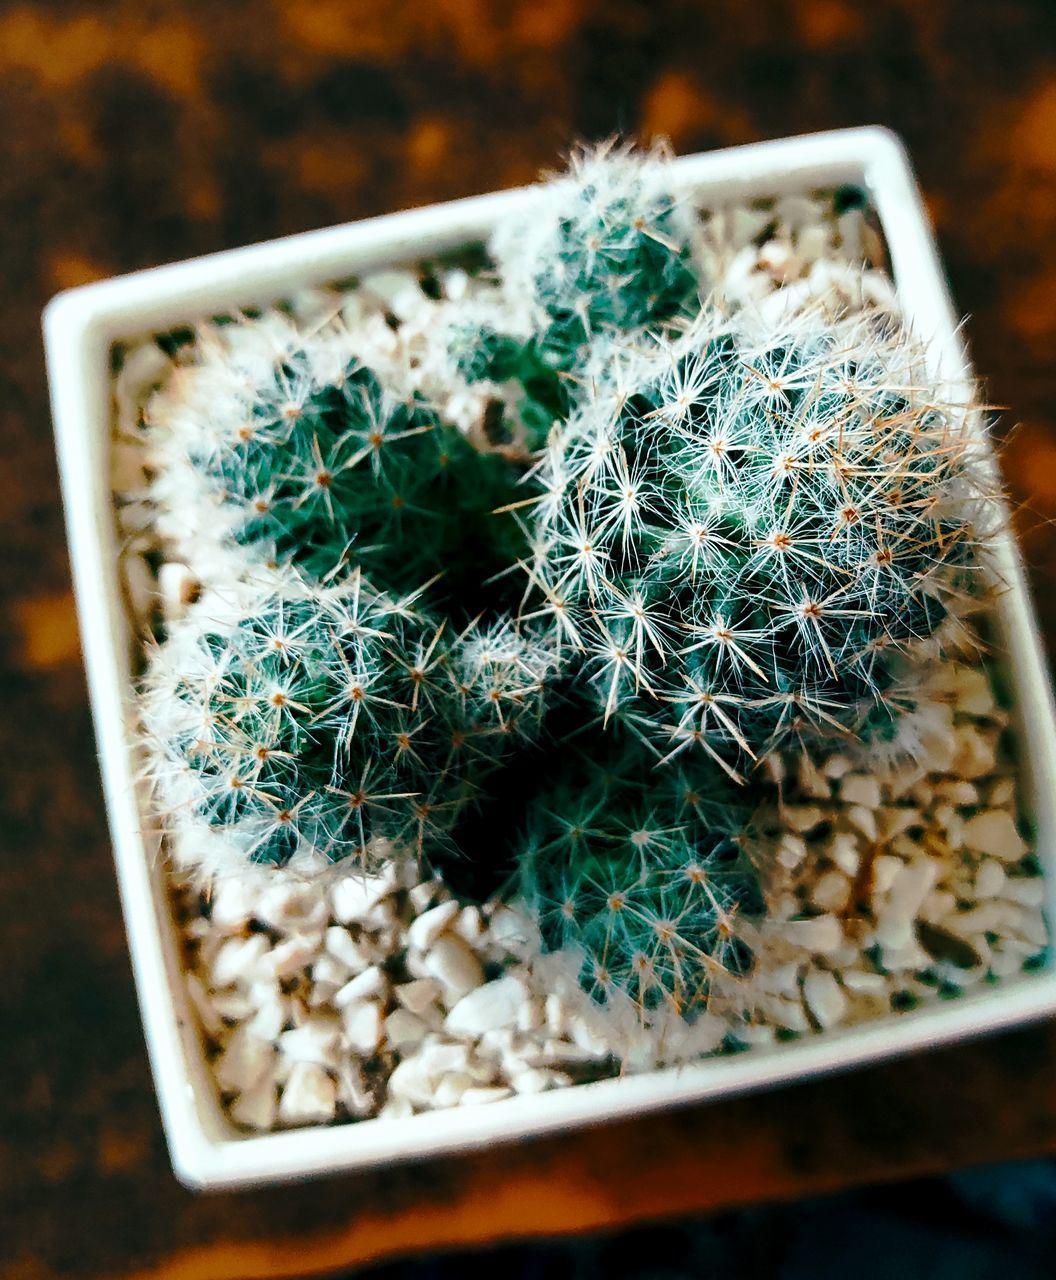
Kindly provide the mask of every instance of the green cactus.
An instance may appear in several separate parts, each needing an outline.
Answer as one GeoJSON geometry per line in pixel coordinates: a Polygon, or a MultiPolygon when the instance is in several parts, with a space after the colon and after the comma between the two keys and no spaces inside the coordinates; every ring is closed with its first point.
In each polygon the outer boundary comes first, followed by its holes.
{"type": "Polygon", "coordinates": [[[294,331],[250,322],[226,327],[192,349],[192,360],[152,402],[147,413],[162,462],[154,488],[164,529],[176,528],[177,547],[189,542],[188,560],[202,563],[201,543],[218,543],[214,550],[243,548],[247,563],[295,567],[313,577],[325,578],[356,566],[395,593],[411,591],[438,574],[445,575],[445,594],[461,608],[463,621],[492,600],[480,585],[518,561],[524,542],[515,520],[491,514],[517,495],[517,471],[502,457],[480,451],[411,392],[398,393],[355,357],[353,340],[338,327],[303,338],[294,331]]]}
{"type": "Polygon", "coordinates": [[[457,371],[470,385],[485,382],[516,387],[516,423],[501,423],[504,441],[516,442],[519,435],[529,453],[538,450],[545,441],[553,423],[566,419],[575,403],[576,383],[534,336],[524,339],[501,333],[487,324],[469,323],[453,327],[448,351],[457,371]]]}
{"type": "Polygon", "coordinates": [[[562,781],[532,801],[527,841],[519,856],[517,890],[539,923],[546,950],[576,949],[581,955],[580,983],[600,1001],[622,992],[644,1011],[664,1004],[690,1016],[707,1003],[716,978],[742,974],[751,958],[740,928],[741,918],[757,916],[763,908],[756,878],[737,842],[751,814],[744,793],[732,794],[725,776],[707,765],[658,773],[649,754],[632,740],[621,746],[610,735],[589,754],[574,751],[562,756],[562,781]]]}
{"type": "Polygon", "coordinates": [[[541,599],[537,610],[584,654],[581,681],[592,689],[603,720],[623,719],[666,760],[699,749],[732,773],[791,738],[854,732],[899,702],[886,696],[891,657],[941,643],[947,619],[956,616],[983,577],[977,547],[987,538],[988,487],[959,405],[937,401],[921,352],[909,337],[869,317],[837,320],[805,313],[779,331],[756,336],[742,323],[705,315],[686,337],[625,362],[551,443],[539,471],[544,494],[536,509],[532,577],[541,599]]]}
{"type": "Polygon", "coordinates": [[[314,869],[349,859],[362,866],[394,847],[429,860],[449,843],[452,830],[483,779],[519,737],[534,732],[551,660],[546,648],[510,631],[481,635],[475,626],[455,638],[416,596],[398,599],[377,591],[358,573],[340,587],[313,586],[294,573],[265,573],[239,587],[230,598],[204,597],[155,651],[144,682],[141,706],[151,779],[172,829],[206,878],[247,864],[314,869]],[[206,827],[219,839],[199,840],[206,827]]]}
{"type": "Polygon", "coordinates": [[[486,324],[466,326],[454,333],[449,350],[459,372],[470,382],[485,380],[520,387],[517,414],[529,449],[541,448],[553,423],[567,418],[588,378],[592,352],[599,339],[663,327],[692,313],[700,285],[692,260],[693,218],[670,193],[665,153],[614,147],[612,143],[574,154],[569,176],[542,187],[524,220],[499,227],[491,246],[502,280],[520,305],[528,304],[534,317],[528,337],[503,334],[486,324]]]}

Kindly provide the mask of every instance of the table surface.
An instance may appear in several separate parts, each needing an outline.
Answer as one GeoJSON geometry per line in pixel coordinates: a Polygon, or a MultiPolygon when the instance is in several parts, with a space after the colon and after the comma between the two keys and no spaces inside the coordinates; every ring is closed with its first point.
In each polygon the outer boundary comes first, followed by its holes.
{"type": "Polygon", "coordinates": [[[73,614],[38,335],[38,311],[53,291],[113,273],[356,217],[529,180],[578,137],[667,133],[682,152],[835,126],[882,122],[905,136],[919,172],[978,367],[1013,424],[1003,459],[1047,637],[1056,638],[1056,227],[1056,7],[1048,0],[899,0],[862,6],[855,0],[684,1],[638,0],[270,0],[244,6],[155,0],[0,4],[0,335],[11,362],[0,371],[1,570],[0,577],[0,847],[4,848],[0,924],[7,974],[0,995],[0,1271],[21,1280],[79,1277],[221,1278],[308,1275],[412,1249],[600,1227],[1056,1150],[1056,1025],[793,1088],[476,1155],[298,1187],[196,1198],[176,1185],[167,1165],[139,1028],[102,809],[73,614]]]}

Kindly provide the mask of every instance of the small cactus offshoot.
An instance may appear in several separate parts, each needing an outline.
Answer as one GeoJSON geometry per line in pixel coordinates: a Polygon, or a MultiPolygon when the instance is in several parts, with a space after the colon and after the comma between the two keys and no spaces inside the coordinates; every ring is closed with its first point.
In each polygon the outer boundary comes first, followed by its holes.
{"type": "Polygon", "coordinates": [[[516,384],[521,390],[517,412],[529,448],[541,447],[552,424],[568,416],[588,375],[594,343],[614,335],[625,337],[691,316],[700,286],[692,255],[693,216],[671,192],[666,154],[655,148],[647,154],[609,144],[573,155],[570,174],[540,189],[525,218],[498,229],[491,247],[507,291],[521,304],[530,304],[534,329],[528,338],[498,333],[487,324],[455,332],[450,355],[466,380],[516,384]]]}
{"type": "Polygon", "coordinates": [[[518,892],[538,920],[546,950],[574,949],[581,954],[581,984],[599,1000],[625,994],[644,1011],[663,1005],[691,1015],[706,1005],[714,990],[744,972],[751,956],[740,930],[741,917],[758,916],[763,908],[755,876],[736,840],[750,814],[743,795],[730,795],[728,778],[705,764],[690,771],[655,772],[650,756],[632,741],[622,748],[607,744],[611,758],[601,764],[573,754],[561,783],[532,802],[528,839],[519,859],[518,892]]]}
{"type": "Polygon", "coordinates": [[[672,193],[666,155],[658,149],[643,153],[609,144],[574,154],[569,175],[542,189],[524,222],[500,229],[491,245],[507,288],[530,294],[543,318],[539,342],[556,368],[570,369],[578,365],[580,349],[604,331],[628,332],[657,326],[686,311],[696,300],[699,284],[692,262],[693,215],[672,193]]]}
{"type": "Polygon", "coordinates": [[[538,611],[583,654],[582,672],[605,722],[620,719],[667,760],[700,750],[737,776],[742,766],[795,737],[849,734],[899,706],[889,694],[892,658],[935,644],[984,581],[978,549],[987,536],[988,487],[965,423],[965,408],[936,396],[919,349],[909,337],[868,317],[834,321],[808,312],[778,331],[756,335],[744,324],[705,315],[689,334],[619,367],[551,443],[538,471],[545,492],[536,509],[532,574],[540,599],[538,611]]]}

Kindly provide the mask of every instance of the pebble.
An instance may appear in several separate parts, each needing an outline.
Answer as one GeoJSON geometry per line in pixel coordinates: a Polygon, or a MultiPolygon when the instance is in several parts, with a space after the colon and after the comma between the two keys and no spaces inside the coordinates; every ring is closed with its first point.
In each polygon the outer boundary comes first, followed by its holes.
{"type": "Polygon", "coordinates": [[[278,934],[322,932],[326,925],[328,914],[326,901],[311,884],[278,883],[268,887],[257,898],[254,905],[254,917],[278,934]]]}
{"type": "Polygon", "coordinates": [[[405,1100],[413,1106],[424,1107],[431,1105],[433,1094],[433,1086],[417,1055],[403,1059],[395,1066],[388,1078],[387,1091],[390,1098],[405,1100]]]}
{"type": "Polygon", "coordinates": [[[527,1068],[511,1074],[510,1082],[514,1091],[519,1094],[536,1094],[544,1092],[568,1080],[561,1073],[543,1068],[527,1068]]]}
{"type": "Polygon", "coordinates": [[[379,967],[371,966],[342,986],[334,995],[333,1004],[340,1009],[357,1002],[384,997],[387,993],[389,984],[388,979],[379,967]]]}
{"type": "Polygon", "coordinates": [[[818,969],[810,969],[804,980],[804,997],[808,1007],[821,1028],[833,1026],[843,1020],[848,1008],[848,1000],[838,981],[832,973],[818,969]]]}
{"type": "Polygon", "coordinates": [[[283,1056],[294,1061],[311,1062],[332,1068],[336,1067],[339,1040],[341,1032],[340,1024],[334,1018],[318,1015],[309,1018],[298,1027],[284,1032],[278,1038],[278,1047],[283,1056]]]}
{"type": "Polygon", "coordinates": [[[817,766],[811,757],[804,753],[800,759],[798,771],[799,786],[804,796],[828,802],[831,798],[831,787],[829,775],[824,774],[817,766]]]}
{"type": "Polygon", "coordinates": [[[409,1010],[401,1008],[393,1010],[385,1017],[385,1037],[390,1046],[401,1052],[418,1046],[429,1031],[428,1024],[409,1010]]]}
{"type": "Polygon", "coordinates": [[[255,1011],[246,1024],[250,1032],[266,1040],[275,1041],[288,1020],[287,1004],[276,984],[255,984],[250,996],[255,1011]]]}
{"type": "Polygon", "coordinates": [[[265,967],[278,978],[288,977],[306,967],[318,953],[321,939],[317,936],[313,938],[302,935],[294,935],[276,946],[267,954],[265,967]]]}
{"type": "Polygon", "coordinates": [[[214,1065],[214,1073],[221,1088],[226,1091],[241,1093],[253,1086],[273,1064],[275,1056],[273,1043],[256,1035],[244,1027],[240,1027],[232,1035],[223,1052],[214,1065]]]}
{"type": "Polygon", "coordinates": [[[391,893],[394,886],[392,878],[362,874],[350,874],[334,882],[330,894],[330,902],[334,917],[342,924],[357,922],[381,899],[391,893]]]}
{"type": "Polygon", "coordinates": [[[997,780],[991,784],[988,794],[988,804],[994,808],[1008,807],[1013,808],[1016,792],[1014,779],[1006,777],[997,780]]]}
{"type": "Polygon", "coordinates": [[[211,998],[214,1010],[222,1020],[237,1022],[250,1017],[254,1012],[254,1006],[247,989],[237,991],[213,991],[211,998]]]}
{"type": "Polygon", "coordinates": [[[810,1022],[802,1004],[795,1000],[774,996],[761,995],[759,999],[759,1008],[771,1022],[781,1029],[798,1032],[806,1032],[810,1030],[810,1022]]]}
{"type": "Polygon", "coordinates": [[[432,978],[424,978],[398,985],[394,993],[400,1004],[413,1013],[420,1015],[435,1004],[442,994],[442,986],[432,978]]]}
{"type": "Polygon", "coordinates": [[[311,966],[311,981],[314,988],[324,988],[328,989],[327,999],[330,1000],[337,990],[346,984],[351,975],[349,968],[331,954],[325,953],[316,957],[311,966]]]}
{"type": "Polygon", "coordinates": [[[950,771],[960,778],[971,780],[983,777],[993,772],[996,765],[996,736],[984,736],[972,725],[963,725],[956,728],[956,750],[950,771]]]}
{"type": "Polygon", "coordinates": [[[479,944],[485,933],[486,927],[480,908],[474,905],[462,908],[453,924],[453,931],[463,938],[469,945],[475,947],[479,944]]]}
{"type": "Polygon", "coordinates": [[[845,969],[842,975],[844,987],[854,992],[871,995],[881,995],[887,990],[888,979],[880,973],[853,969],[845,969]]]}
{"type": "Polygon", "coordinates": [[[428,910],[414,920],[409,929],[407,935],[410,945],[423,952],[428,951],[453,924],[460,913],[460,907],[457,901],[450,900],[428,910]]]}
{"type": "Polygon", "coordinates": [[[390,1097],[378,1114],[379,1118],[383,1118],[387,1120],[400,1120],[408,1118],[414,1114],[414,1109],[412,1105],[407,1099],[400,1097],[390,1097]]]}
{"type": "Polygon", "coordinates": [[[258,973],[261,962],[268,950],[268,939],[261,934],[255,934],[245,938],[232,938],[224,942],[217,953],[211,968],[211,980],[215,987],[224,987],[239,983],[247,983],[258,973]]]}
{"type": "Polygon", "coordinates": [[[863,806],[867,809],[875,810],[880,807],[882,797],[880,784],[876,777],[861,773],[847,773],[840,782],[840,798],[846,804],[863,806]]]}
{"type": "Polygon", "coordinates": [[[337,1102],[350,1116],[365,1117],[373,1113],[376,1108],[376,1100],[374,1092],[359,1063],[346,1058],[339,1065],[336,1072],[337,1102]]]}
{"type": "Polygon", "coordinates": [[[847,876],[853,879],[858,873],[861,858],[857,839],[853,834],[845,832],[836,832],[828,843],[826,850],[828,856],[837,867],[847,876]]]}
{"type": "Polygon", "coordinates": [[[336,1114],[337,1092],[336,1082],[322,1067],[312,1062],[302,1061],[294,1064],[283,1088],[278,1110],[278,1118],[281,1122],[292,1125],[300,1125],[329,1122],[336,1114]]]}
{"type": "Polygon", "coordinates": [[[844,777],[852,768],[852,762],[844,755],[837,753],[827,758],[822,765],[822,771],[827,778],[838,780],[844,777]]]}
{"type": "Polygon", "coordinates": [[[277,1120],[278,1102],[276,1082],[271,1073],[265,1073],[253,1086],[239,1094],[231,1106],[230,1111],[231,1118],[238,1124],[250,1128],[263,1131],[273,1128],[277,1120]]]}
{"type": "Polygon", "coordinates": [[[1001,863],[993,859],[987,859],[980,866],[975,875],[974,888],[976,896],[981,899],[995,898],[1001,895],[1007,880],[1007,875],[1001,863]]]}
{"type": "Polygon", "coordinates": [[[353,939],[349,931],[338,924],[325,929],[324,944],[328,953],[343,965],[351,974],[358,974],[370,966],[370,958],[368,952],[360,943],[353,939]]]}
{"type": "Polygon", "coordinates": [[[466,1090],[472,1087],[474,1083],[472,1077],[468,1074],[455,1072],[443,1076],[434,1088],[431,1101],[433,1106],[444,1108],[452,1107],[458,1104],[466,1090]]]}
{"type": "Polygon", "coordinates": [[[473,1036],[498,1028],[516,1025],[518,1014],[525,1002],[527,994],[524,984],[517,976],[508,975],[472,990],[455,1004],[445,1020],[445,1028],[454,1035],[473,1036]]]}
{"type": "Polygon", "coordinates": [[[429,1074],[437,1077],[446,1073],[467,1071],[470,1060],[470,1048],[462,1041],[448,1040],[435,1036],[431,1036],[423,1046],[418,1056],[424,1070],[429,1074]]]}
{"type": "Polygon", "coordinates": [[[820,875],[811,893],[811,902],[824,912],[841,912],[847,907],[851,894],[851,883],[845,874],[837,870],[829,870],[820,875]]]}
{"type": "Polygon", "coordinates": [[[843,940],[843,931],[839,920],[830,913],[811,918],[788,921],[781,926],[782,933],[787,941],[814,954],[823,955],[838,948],[843,940]]]}
{"type": "Polygon", "coordinates": [[[225,933],[241,933],[246,927],[253,914],[255,896],[250,884],[241,878],[232,877],[218,881],[214,886],[210,900],[210,921],[213,927],[225,933]]]}
{"type": "Polygon", "coordinates": [[[201,583],[186,565],[175,562],[164,562],[158,572],[157,585],[165,618],[171,622],[181,617],[201,593],[201,583]]]}
{"type": "Polygon", "coordinates": [[[428,880],[412,886],[409,891],[408,896],[412,908],[416,915],[421,915],[431,906],[444,890],[442,882],[435,880],[428,880]]]}
{"type": "Polygon", "coordinates": [[[850,805],[846,811],[846,821],[857,830],[869,841],[876,841],[878,836],[878,830],[875,811],[860,805],[850,805]]]}
{"type": "Polygon", "coordinates": [[[776,848],[776,856],[781,865],[790,870],[795,870],[805,859],[807,855],[807,845],[803,838],[796,834],[786,832],[781,837],[776,848]]]}
{"type": "Polygon", "coordinates": [[[425,956],[424,967],[427,975],[439,981],[444,989],[445,998],[451,1005],[480,985],[484,979],[484,971],[480,961],[464,940],[456,935],[447,934],[439,936],[425,956]]]}
{"type": "Polygon", "coordinates": [[[348,1005],[342,1011],[342,1024],[347,1045],[352,1052],[365,1057],[372,1056],[379,1049],[385,1034],[385,1022],[380,1004],[375,1001],[366,1001],[348,1005]]]}
{"type": "Polygon", "coordinates": [[[934,785],[936,794],[947,798],[951,804],[961,807],[977,807],[979,803],[979,795],[978,788],[969,781],[961,779],[945,779],[934,785]]]}
{"type": "Polygon", "coordinates": [[[1020,861],[1028,851],[1028,847],[1019,833],[1012,815],[1006,810],[983,810],[967,820],[964,825],[963,834],[964,843],[969,849],[1010,863],[1020,861]]]}
{"type": "Polygon", "coordinates": [[[781,815],[787,827],[793,832],[799,834],[808,833],[818,827],[825,821],[827,816],[824,810],[817,806],[797,805],[786,805],[781,808],[781,815]]]}

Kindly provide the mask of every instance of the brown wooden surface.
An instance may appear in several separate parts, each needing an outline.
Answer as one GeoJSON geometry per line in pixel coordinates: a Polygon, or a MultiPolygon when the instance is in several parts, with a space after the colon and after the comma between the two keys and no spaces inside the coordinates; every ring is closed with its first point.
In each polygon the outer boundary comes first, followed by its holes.
{"type": "Polygon", "coordinates": [[[53,290],[118,271],[530,178],[574,138],[622,129],[668,133],[682,151],[819,128],[882,121],[905,135],[917,165],[979,366],[1019,427],[1004,454],[1047,633],[1056,629],[1056,371],[1056,6],[1051,0],[747,3],[743,0],[276,0],[240,5],[146,0],[0,4],[0,589],[0,940],[0,1274],[21,1280],[138,1276],[182,1280],[310,1274],[397,1251],[614,1224],[1056,1149],[1056,1027],[1050,1026],[808,1086],[484,1154],[301,1187],[198,1199],[177,1187],[168,1169],[142,1046],[110,860],[74,625],[37,330],[39,309],[53,290]]]}

